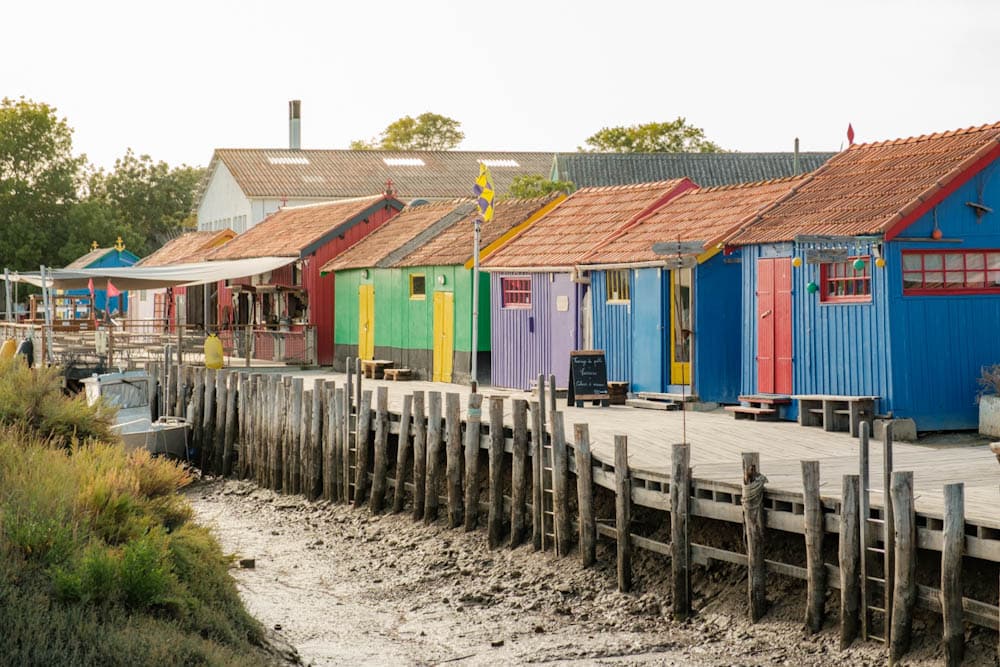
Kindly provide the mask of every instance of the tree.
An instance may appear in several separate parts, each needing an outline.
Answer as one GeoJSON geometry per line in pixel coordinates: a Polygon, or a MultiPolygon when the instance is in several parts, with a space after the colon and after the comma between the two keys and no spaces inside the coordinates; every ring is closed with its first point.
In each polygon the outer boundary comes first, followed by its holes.
{"type": "Polygon", "coordinates": [[[16,100],[5,98],[0,103],[0,265],[16,270],[37,270],[39,265],[58,263],[59,250],[65,237],[67,215],[75,203],[85,158],[74,156],[72,152],[72,131],[65,120],[57,117],[55,108],[23,98],[16,100]]]}
{"type": "Polygon", "coordinates": [[[531,198],[543,196],[556,192],[564,192],[568,194],[575,190],[575,184],[570,181],[553,181],[539,174],[528,174],[515,177],[512,182],[508,192],[509,197],[522,198],[531,198]]]}
{"type": "Polygon", "coordinates": [[[723,152],[718,145],[706,139],[702,129],[687,124],[686,119],[681,116],[673,121],[660,123],[654,122],[639,125],[606,127],[586,139],[589,149],[578,148],[582,151],[595,152],[665,152],[669,153],[692,152],[723,152]]]}
{"type": "Polygon", "coordinates": [[[350,146],[351,150],[448,150],[456,148],[464,138],[464,134],[460,129],[460,123],[452,118],[428,112],[420,115],[416,118],[405,116],[388,125],[379,137],[368,142],[357,140],[351,142],[350,146]]]}

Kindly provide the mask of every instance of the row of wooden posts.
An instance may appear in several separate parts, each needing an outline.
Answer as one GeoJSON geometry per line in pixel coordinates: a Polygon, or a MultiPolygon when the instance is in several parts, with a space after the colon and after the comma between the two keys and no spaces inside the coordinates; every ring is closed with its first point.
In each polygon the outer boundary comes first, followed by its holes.
{"type": "MultiPolygon", "coordinates": [[[[742,511],[746,552],[740,553],[690,542],[692,487],[689,444],[673,444],[668,503],[651,503],[671,516],[669,544],[631,533],[634,495],[625,435],[615,437],[613,473],[592,456],[587,424],[574,424],[574,443],[566,443],[562,413],[555,409],[554,391],[539,377],[539,401],[513,399],[509,448],[502,397],[488,398],[489,424],[482,424],[483,395],[471,393],[463,421],[458,393],[416,391],[404,397],[398,423],[395,475],[389,478],[389,438],[395,416],[389,413],[387,387],[381,385],[374,394],[361,386],[361,375],[349,360],[346,382],[316,379],[308,389],[303,378],[182,366],[152,368],[161,414],[185,415],[193,424],[190,444],[203,472],[239,477],[280,492],[369,506],[370,512],[402,512],[409,497],[414,520],[437,521],[443,502],[448,526],[472,531],[485,521],[490,548],[520,546],[530,536],[535,549],[553,548],[558,556],[567,556],[575,545],[584,567],[595,563],[598,536],[616,540],[618,588],[626,592],[632,588],[631,550],[636,546],[671,557],[673,616],[683,618],[691,613],[691,564],[719,560],[747,566],[749,614],[754,623],[767,612],[767,573],[787,574],[807,581],[806,627],[815,634],[824,624],[824,603],[828,587],[840,588],[840,645],[847,648],[868,625],[861,617],[863,590],[859,475],[843,476],[839,518],[839,564],[835,567],[822,559],[827,520],[820,494],[820,462],[802,461],[805,568],[766,560],[765,482],[756,453],[743,453],[742,511]],[[614,523],[596,518],[594,497],[597,486],[615,493],[614,523]],[[576,481],[576,518],[570,512],[571,477],[576,481]],[[510,495],[505,495],[505,467],[509,467],[510,495]],[[481,470],[480,451],[487,450],[485,470],[481,470]],[[486,482],[486,503],[481,503],[481,485],[486,482]]],[[[963,484],[946,485],[941,591],[916,586],[917,545],[912,472],[892,472],[889,497],[894,518],[894,559],[885,632],[891,663],[908,651],[914,610],[918,603],[942,613],[948,665],[960,662],[965,644],[961,573],[964,541],[963,484]]]]}

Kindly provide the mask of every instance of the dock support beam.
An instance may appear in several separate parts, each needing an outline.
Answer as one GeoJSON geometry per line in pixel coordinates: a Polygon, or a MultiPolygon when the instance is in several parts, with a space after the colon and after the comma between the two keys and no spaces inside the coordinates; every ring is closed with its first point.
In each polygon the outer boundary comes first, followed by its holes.
{"type": "Polygon", "coordinates": [[[767,610],[766,587],[764,500],[766,479],[759,471],[759,453],[742,453],[743,477],[742,501],[744,517],[744,530],[746,542],[748,571],[748,591],[750,620],[755,623],[763,617],[767,610]]]}
{"type": "Polygon", "coordinates": [[[691,591],[690,568],[691,556],[690,539],[690,451],[687,444],[673,444],[672,451],[670,498],[671,510],[671,564],[673,611],[675,619],[680,620],[687,618],[691,611],[691,591]]]}

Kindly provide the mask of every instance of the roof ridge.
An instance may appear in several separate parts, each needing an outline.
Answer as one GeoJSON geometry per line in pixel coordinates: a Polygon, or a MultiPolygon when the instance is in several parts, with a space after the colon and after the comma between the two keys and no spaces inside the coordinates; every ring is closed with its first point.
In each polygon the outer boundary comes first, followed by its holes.
{"type": "Polygon", "coordinates": [[[1000,121],[993,123],[925,134],[866,143],[853,144],[846,151],[917,143],[970,134],[978,132],[985,132],[995,130],[1000,132],[1000,121]]]}
{"type": "Polygon", "coordinates": [[[783,183],[804,179],[810,172],[804,173],[792,176],[780,177],[758,181],[739,183],[705,187],[696,189],[692,192],[714,192],[730,190],[736,190],[783,183]]]}
{"type": "Polygon", "coordinates": [[[608,186],[594,186],[581,188],[573,194],[582,193],[622,191],[665,188],[670,187],[675,187],[687,177],[682,178],[670,179],[666,180],[608,186]]]}

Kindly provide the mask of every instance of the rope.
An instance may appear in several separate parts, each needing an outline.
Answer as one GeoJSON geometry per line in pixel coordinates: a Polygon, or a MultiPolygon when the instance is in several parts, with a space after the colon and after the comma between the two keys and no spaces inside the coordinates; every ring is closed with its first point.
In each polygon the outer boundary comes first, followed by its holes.
{"type": "Polygon", "coordinates": [[[750,483],[744,483],[742,489],[742,498],[741,502],[744,508],[754,511],[760,509],[762,505],[764,496],[765,485],[768,481],[766,476],[758,474],[750,483]]]}

